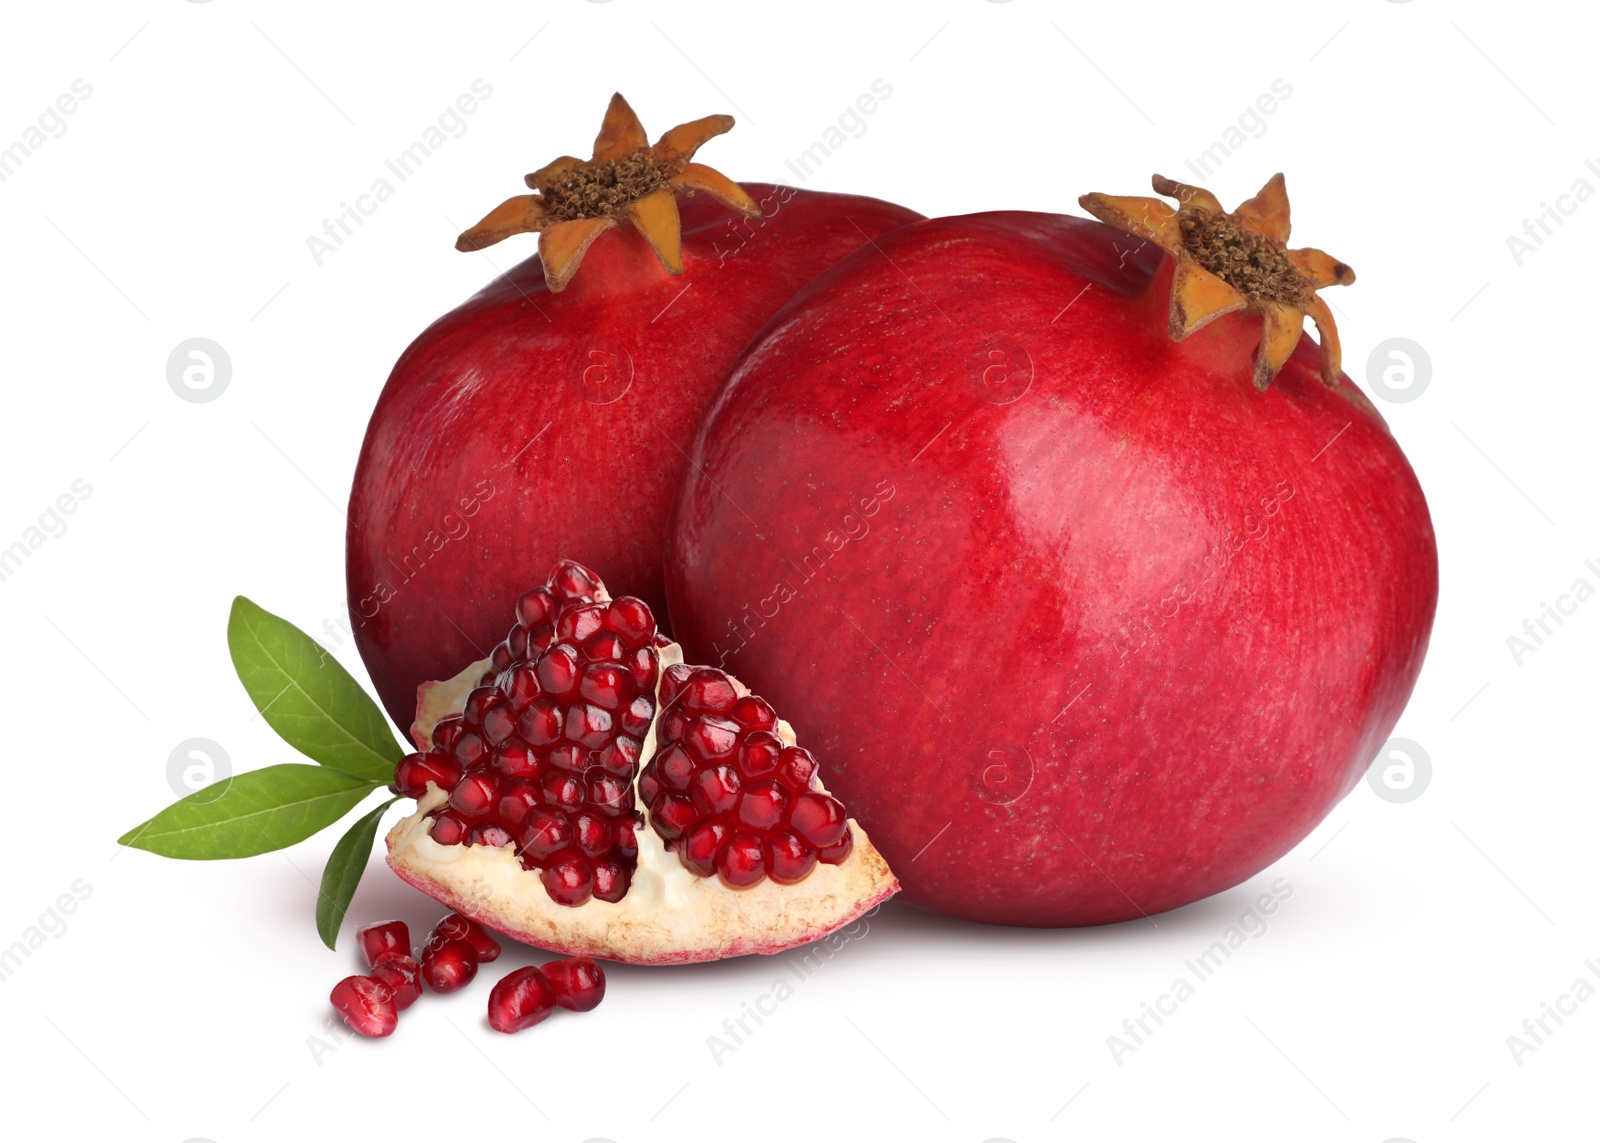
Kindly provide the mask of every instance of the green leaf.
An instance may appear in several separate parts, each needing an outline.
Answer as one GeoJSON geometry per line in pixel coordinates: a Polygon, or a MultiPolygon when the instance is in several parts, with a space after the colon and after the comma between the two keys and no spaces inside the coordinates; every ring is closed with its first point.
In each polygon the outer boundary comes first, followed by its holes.
{"type": "Polygon", "coordinates": [[[334,949],[341,925],[368,862],[382,815],[399,798],[390,798],[355,823],[336,844],[325,867],[316,907],[316,923],[319,934],[329,949],[334,949]]]}
{"type": "Polygon", "coordinates": [[[302,764],[281,764],[233,776],[183,798],[119,839],[119,843],[174,858],[201,859],[241,858],[281,849],[303,840],[337,821],[379,784],[327,768],[302,764]]]}
{"type": "Polygon", "coordinates": [[[322,765],[383,784],[391,783],[395,765],[403,756],[382,711],[345,669],[311,638],[286,621],[241,596],[235,599],[228,624],[229,647],[237,674],[265,721],[290,745],[322,765]]]}

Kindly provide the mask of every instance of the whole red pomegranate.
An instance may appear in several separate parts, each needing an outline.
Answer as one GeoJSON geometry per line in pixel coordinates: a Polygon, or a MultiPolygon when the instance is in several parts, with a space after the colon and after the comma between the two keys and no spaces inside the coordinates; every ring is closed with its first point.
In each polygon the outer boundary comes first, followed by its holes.
{"type": "Polygon", "coordinates": [[[960,917],[1020,925],[1088,925],[1154,914],[1222,890],[1256,873],[1301,840],[1353,786],[1395,724],[1421,667],[1437,598],[1436,549],[1418,480],[1379,415],[1339,371],[1337,335],[1317,288],[1355,279],[1349,268],[1317,250],[1288,250],[1289,213],[1281,176],[1232,214],[1207,192],[1157,178],[1161,199],[1087,196],[1084,207],[1112,223],[1011,211],[917,222],[886,235],[821,276],[786,306],[750,348],[706,411],[675,520],[668,563],[668,602],[688,657],[727,668],[809,726],[829,787],[852,807],[916,904],[960,917]],[[1300,331],[1308,312],[1321,328],[1321,349],[1300,331]]]}
{"type": "Polygon", "coordinates": [[[461,237],[458,248],[474,250],[520,232],[539,230],[539,251],[428,328],[398,360],[370,421],[350,495],[346,582],[356,643],[387,709],[399,726],[411,723],[417,687],[445,664],[470,661],[500,638],[505,600],[517,596],[529,575],[566,556],[607,568],[614,582],[665,614],[661,565],[667,526],[699,412],[742,348],[784,301],[809,279],[874,236],[921,216],[879,200],[733,182],[691,159],[698,146],[733,126],[729,116],[712,116],[670,130],[653,147],[629,105],[618,95],[610,105],[591,160],[562,158],[526,178],[537,193],[512,197],[461,237]]]}

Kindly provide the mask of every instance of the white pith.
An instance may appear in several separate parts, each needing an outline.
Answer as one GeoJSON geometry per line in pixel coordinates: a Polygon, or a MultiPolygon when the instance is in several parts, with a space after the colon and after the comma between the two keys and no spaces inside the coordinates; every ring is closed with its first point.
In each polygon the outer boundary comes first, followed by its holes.
{"type": "MultiPolygon", "coordinates": [[[[775,952],[818,938],[846,924],[898,890],[897,881],[854,819],[848,822],[855,843],[851,854],[838,865],[819,864],[797,885],[782,885],[768,879],[746,889],[731,889],[715,877],[701,878],[687,870],[647,821],[636,832],[639,858],[626,896],[615,904],[594,899],[576,908],[551,901],[536,870],[524,870],[511,844],[496,849],[480,845],[440,845],[429,836],[428,817],[449,795],[431,784],[414,813],[396,824],[388,834],[389,863],[402,878],[487,925],[529,943],[564,952],[639,963],[687,963],[755,952],[775,952]]],[[[419,749],[430,749],[432,728],[443,718],[460,713],[468,695],[491,665],[484,659],[451,679],[419,687],[418,714],[411,731],[419,749]]],[[[658,648],[661,672],[683,660],[680,646],[658,648]]],[[[639,773],[655,753],[656,729],[653,721],[641,748],[639,773]]],[[[776,733],[787,746],[797,742],[792,728],[780,719],[776,733]]],[[[812,788],[823,791],[821,781],[813,778],[812,788]]],[[[749,692],[735,679],[740,694],[749,692]]]]}

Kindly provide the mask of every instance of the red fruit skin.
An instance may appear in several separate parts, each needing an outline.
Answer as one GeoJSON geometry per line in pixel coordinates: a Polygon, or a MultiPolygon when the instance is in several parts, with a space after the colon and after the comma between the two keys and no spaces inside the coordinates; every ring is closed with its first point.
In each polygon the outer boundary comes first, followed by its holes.
{"type": "Polygon", "coordinates": [[[994,213],[913,223],[833,268],[796,297],[755,341],[707,411],[668,550],[669,603],[688,660],[728,668],[805,730],[829,787],[867,829],[915,904],[955,916],[1023,926],[1110,923],[1179,906],[1238,884],[1289,850],[1352,788],[1393,728],[1420,671],[1437,599],[1437,558],[1429,512],[1410,465],[1376,414],[1319,382],[1317,344],[1308,336],[1265,394],[1249,381],[1261,319],[1230,314],[1177,344],[1166,336],[1171,259],[1096,221],[1028,213],[994,213]]]}
{"type": "Polygon", "coordinates": [[[529,573],[566,557],[603,570],[615,593],[641,596],[660,618],[666,615],[661,561],[668,522],[699,413],[745,344],[802,285],[868,239],[921,216],[897,206],[868,198],[745,184],[766,213],[759,223],[740,222],[704,195],[681,198],[684,273],[670,276],[635,230],[612,231],[598,238],[566,291],[549,293],[537,257],[524,261],[428,328],[399,359],[375,407],[358,462],[349,505],[347,585],[356,643],[389,714],[398,726],[411,726],[419,683],[440,676],[443,665],[469,663],[504,636],[506,602],[523,591],[529,573]]]}

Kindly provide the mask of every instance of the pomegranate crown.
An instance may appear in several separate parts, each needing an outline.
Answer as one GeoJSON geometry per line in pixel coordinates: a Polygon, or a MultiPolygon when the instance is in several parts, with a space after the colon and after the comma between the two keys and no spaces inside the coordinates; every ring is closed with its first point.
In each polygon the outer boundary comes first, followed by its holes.
{"type": "Polygon", "coordinates": [[[1211,192],[1155,175],[1151,181],[1157,194],[1178,200],[1176,209],[1157,198],[1091,193],[1080,198],[1080,205],[1100,220],[1160,246],[1175,258],[1167,332],[1173,340],[1182,340],[1221,315],[1241,311],[1262,315],[1263,336],[1254,356],[1253,384],[1264,391],[1297,347],[1307,314],[1314,320],[1320,339],[1322,381],[1338,388],[1341,356],[1337,329],[1329,307],[1316,293],[1325,286],[1352,284],[1356,276],[1350,267],[1316,248],[1287,249],[1291,214],[1282,173],[1274,175],[1255,196],[1228,213],[1211,192]]]}
{"type": "Polygon", "coordinates": [[[456,250],[477,251],[518,233],[538,232],[540,255],[549,289],[558,293],[570,282],[592,242],[606,231],[629,223],[645,237],[665,268],[674,275],[682,273],[681,234],[675,192],[702,190],[745,218],[760,218],[760,208],[737,183],[710,167],[691,161],[696,151],[709,140],[732,129],[735,120],[729,115],[712,115],[669,129],[652,146],[638,117],[621,94],[613,94],[589,160],[564,155],[524,179],[534,193],[508,199],[457,238],[456,250]]]}

